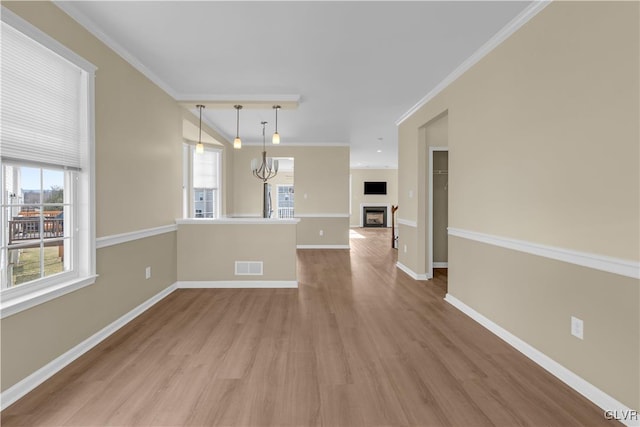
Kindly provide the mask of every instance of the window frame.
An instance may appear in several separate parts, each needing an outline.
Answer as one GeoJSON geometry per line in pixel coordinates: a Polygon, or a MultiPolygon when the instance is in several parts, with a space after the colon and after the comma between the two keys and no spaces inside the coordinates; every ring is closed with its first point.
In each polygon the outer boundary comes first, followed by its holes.
{"type": "Polygon", "coordinates": [[[204,151],[215,152],[218,154],[217,159],[217,179],[218,185],[216,189],[215,203],[213,207],[214,218],[206,218],[196,217],[194,196],[195,197],[193,157],[195,155],[195,145],[190,143],[183,143],[183,218],[192,219],[219,219],[221,216],[222,208],[223,178],[222,169],[224,150],[215,146],[205,145],[204,151]]]}
{"type": "MultiPolygon", "coordinates": [[[[291,207],[292,213],[292,217],[285,217],[288,219],[294,217],[295,213],[295,193],[294,184],[276,184],[276,207],[275,211],[277,214],[277,218],[281,218],[280,215],[280,194],[283,194],[287,193],[292,195],[292,202],[293,206],[291,207]],[[288,188],[292,190],[282,193],[280,191],[281,187],[282,188],[288,188]]],[[[282,208],[289,208],[288,206],[282,208]]]]}
{"type": "MultiPolygon", "coordinates": [[[[81,170],[74,173],[75,177],[72,186],[76,198],[71,202],[74,207],[74,227],[72,240],[73,264],[71,271],[52,275],[13,287],[0,290],[0,318],[4,318],[92,284],[96,281],[95,185],[95,73],[97,67],[5,7],[0,5],[1,11],[0,20],[44,47],[64,58],[82,70],[83,85],[85,85],[86,107],[80,114],[86,131],[86,155],[81,170]]],[[[0,160],[2,172],[0,179],[0,187],[4,194],[4,163],[20,166],[33,166],[43,168],[62,167],[58,165],[49,165],[10,159],[0,160]]],[[[2,218],[1,248],[7,247],[5,227],[6,214],[3,209],[2,218]]],[[[0,256],[3,265],[9,261],[0,256]]],[[[4,266],[1,274],[7,274],[4,266]]]]}

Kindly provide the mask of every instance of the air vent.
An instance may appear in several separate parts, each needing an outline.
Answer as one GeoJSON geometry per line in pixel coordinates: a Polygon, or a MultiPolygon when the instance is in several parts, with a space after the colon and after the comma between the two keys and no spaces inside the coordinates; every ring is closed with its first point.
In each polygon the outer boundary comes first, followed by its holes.
{"type": "Polygon", "coordinates": [[[263,261],[235,261],[235,275],[263,275],[263,261]]]}

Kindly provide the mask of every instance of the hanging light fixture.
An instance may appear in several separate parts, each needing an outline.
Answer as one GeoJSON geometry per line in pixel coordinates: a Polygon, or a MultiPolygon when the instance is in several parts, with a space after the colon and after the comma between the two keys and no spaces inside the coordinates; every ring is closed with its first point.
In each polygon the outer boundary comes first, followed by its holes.
{"type": "Polygon", "coordinates": [[[253,159],[251,162],[251,167],[253,175],[257,178],[263,181],[263,218],[270,218],[271,214],[269,184],[266,182],[277,175],[279,164],[278,160],[266,156],[266,144],[265,129],[267,122],[262,121],[263,150],[261,159],[253,159]]]}
{"type": "Polygon", "coordinates": [[[195,152],[198,154],[203,154],[204,152],[204,146],[201,139],[202,129],[202,110],[206,107],[203,105],[196,105],[196,106],[199,110],[199,137],[195,152]]]}
{"type": "Polygon", "coordinates": [[[279,105],[275,105],[274,104],[273,109],[275,109],[275,131],[272,138],[272,144],[279,144],[280,142],[280,136],[278,132],[278,110],[282,107],[279,105]]]}
{"type": "Polygon", "coordinates": [[[242,145],[241,138],[240,140],[239,133],[239,110],[243,108],[242,105],[234,105],[235,110],[236,108],[237,114],[237,130],[233,145],[234,149],[241,149],[242,145]]]}

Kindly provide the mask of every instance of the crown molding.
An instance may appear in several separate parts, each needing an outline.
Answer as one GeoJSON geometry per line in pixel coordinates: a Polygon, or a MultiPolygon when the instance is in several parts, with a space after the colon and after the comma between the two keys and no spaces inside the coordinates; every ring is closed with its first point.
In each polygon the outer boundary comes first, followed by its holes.
{"type": "Polygon", "coordinates": [[[237,95],[203,94],[178,94],[176,99],[180,104],[188,107],[197,104],[201,104],[210,109],[233,109],[236,104],[241,104],[244,109],[272,109],[274,105],[279,105],[281,109],[296,109],[300,102],[301,96],[298,94],[259,94],[247,95],[249,94],[237,95]]]}
{"type": "Polygon", "coordinates": [[[102,31],[98,25],[85,15],[78,10],[73,4],[75,2],[53,0],[54,4],[98,39],[124,59],[128,63],[150,80],[175,100],[177,95],[174,89],[154,73],[122,46],[102,31]]]}
{"type": "Polygon", "coordinates": [[[399,118],[395,123],[398,126],[431,100],[488,54],[501,44],[514,33],[552,2],[550,1],[539,1],[537,0],[532,3],[483,45],[437,85],[419,101],[399,118]]]}

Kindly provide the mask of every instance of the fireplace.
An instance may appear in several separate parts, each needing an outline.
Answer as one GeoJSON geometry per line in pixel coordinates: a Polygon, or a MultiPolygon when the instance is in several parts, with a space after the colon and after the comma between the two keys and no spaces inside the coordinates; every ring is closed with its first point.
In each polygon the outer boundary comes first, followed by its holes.
{"type": "Polygon", "coordinates": [[[368,207],[364,206],[362,210],[363,214],[363,227],[386,227],[387,223],[387,207],[368,207]]]}

